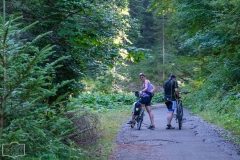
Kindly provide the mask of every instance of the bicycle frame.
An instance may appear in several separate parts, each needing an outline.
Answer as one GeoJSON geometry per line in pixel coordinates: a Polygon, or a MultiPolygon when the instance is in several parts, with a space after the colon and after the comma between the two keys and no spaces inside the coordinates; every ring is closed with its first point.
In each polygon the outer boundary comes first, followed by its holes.
{"type": "MultiPolygon", "coordinates": [[[[176,118],[175,116],[176,120],[176,123],[178,123],[179,129],[180,130],[181,130],[183,121],[183,114],[184,116],[183,111],[182,100],[179,99],[177,102],[176,113],[176,118]]],[[[189,92],[180,92],[180,94],[187,94],[191,92],[189,92]]],[[[181,98],[180,96],[179,98],[181,98]]]]}
{"type": "MultiPolygon", "coordinates": [[[[135,128],[134,127],[137,122],[137,129],[140,130],[142,122],[143,122],[144,113],[145,111],[145,107],[142,107],[142,104],[141,106],[141,110],[139,114],[137,115],[135,115],[135,117],[134,122],[131,124],[131,128],[135,128]]],[[[140,98],[138,92],[139,91],[131,91],[134,92],[136,97],[140,98]]]]}
{"type": "Polygon", "coordinates": [[[178,123],[179,129],[180,131],[182,127],[183,115],[183,111],[182,102],[180,99],[178,102],[177,100],[176,114],[176,123],[178,123]]]}
{"type": "Polygon", "coordinates": [[[135,116],[134,124],[131,125],[132,129],[137,122],[137,129],[140,130],[143,120],[144,117],[145,107],[142,107],[140,113],[140,114],[135,116]]]}

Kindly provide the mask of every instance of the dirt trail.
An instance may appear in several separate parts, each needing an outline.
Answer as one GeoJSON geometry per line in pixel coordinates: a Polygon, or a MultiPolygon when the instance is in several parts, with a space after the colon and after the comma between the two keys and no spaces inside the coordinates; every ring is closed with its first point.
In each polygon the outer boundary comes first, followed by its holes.
{"type": "Polygon", "coordinates": [[[150,125],[150,121],[147,113],[146,112],[141,130],[133,129],[127,124],[123,124],[121,129],[116,137],[116,141],[117,147],[113,154],[108,158],[111,160],[181,160],[179,159],[186,160],[240,160],[240,155],[237,154],[240,149],[240,146],[237,146],[223,140],[220,136],[216,130],[220,130],[219,129],[210,124],[205,122],[197,116],[190,115],[187,110],[184,109],[184,116],[186,119],[183,124],[182,130],[179,130],[177,124],[173,118],[172,125],[176,128],[171,130],[166,130],[166,122],[167,110],[164,104],[157,104],[152,106],[154,107],[153,112],[155,119],[155,130],[150,130],[146,128],[150,125]]]}

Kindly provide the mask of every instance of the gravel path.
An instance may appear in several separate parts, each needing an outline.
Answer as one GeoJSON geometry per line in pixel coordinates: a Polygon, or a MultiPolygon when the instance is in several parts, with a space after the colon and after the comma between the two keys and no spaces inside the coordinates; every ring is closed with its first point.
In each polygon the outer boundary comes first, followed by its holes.
{"type": "Polygon", "coordinates": [[[147,129],[150,123],[149,117],[146,111],[141,130],[137,130],[136,127],[132,129],[127,123],[123,124],[121,129],[118,134],[116,138],[116,149],[113,153],[109,158],[111,160],[240,160],[240,155],[236,154],[240,151],[240,146],[234,145],[229,142],[223,140],[219,133],[220,128],[203,121],[202,119],[196,116],[190,115],[187,110],[184,109],[184,118],[186,118],[183,124],[182,130],[178,130],[178,125],[174,118],[171,125],[176,128],[171,130],[166,130],[166,122],[167,110],[164,104],[157,104],[152,107],[154,107],[153,112],[155,120],[155,130],[151,130],[147,129]]]}

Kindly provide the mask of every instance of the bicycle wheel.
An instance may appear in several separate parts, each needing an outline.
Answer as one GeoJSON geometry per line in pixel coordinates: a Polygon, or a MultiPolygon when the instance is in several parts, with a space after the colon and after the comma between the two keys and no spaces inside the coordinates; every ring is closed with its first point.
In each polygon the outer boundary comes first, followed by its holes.
{"type": "Polygon", "coordinates": [[[136,121],[136,120],[138,117],[137,115],[135,119],[133,122],[130,126],[132,127],[130,128],[134,128],[136,121]]]}
{"type": "Polygon", "coordinates": [[[138,117],[137,129],[140,130],[142,122],[143,122],[143,118],[144,112],[141,112],[141,113],[138,117]]]}
{"type": "Polygon", "coordinates": [[[183,111],[183,108],[181,102],[178,104],[177,111],[177,116],[179,129],[180,131],[182,127],[183,111]]]}

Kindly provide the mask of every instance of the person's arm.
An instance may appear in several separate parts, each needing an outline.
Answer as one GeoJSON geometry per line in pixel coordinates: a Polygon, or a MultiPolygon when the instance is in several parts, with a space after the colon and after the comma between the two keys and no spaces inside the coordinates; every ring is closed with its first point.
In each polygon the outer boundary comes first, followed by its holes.
{"type": "Polygon", "coordinates": [[[155,86],[151,84],[152,88],[151,92],[153,92],[155,90],[155,86]]]}
{"type": "Polygon", "coordinates": [[[148,89],[148,81],[146,79],[144,83],[146,84],[144,85],[145,87],[142,91],[142,92],[146,92],[148,89]]]}
{"type": "Polygon", "coordinates": [[[175,88],[175,93],[178,99],[179,95],[179,91],[178,88],[175,88]]]}
{"type": "Polygon", "coordinates": [[[148,87],[148,82],[147,79],[144,83],[145,88],[140,91],[139,90],[139,94],[143,94],[142,93],[147,91],[148,87]]]}
{"type": "Polygon", "coordinates": [[[177,99],[179,99],[178,96],[179,98],[179,93],[178,84],[175,80],[175,93],[177,97],[177,99]]]}

